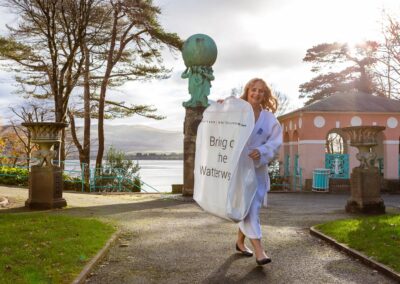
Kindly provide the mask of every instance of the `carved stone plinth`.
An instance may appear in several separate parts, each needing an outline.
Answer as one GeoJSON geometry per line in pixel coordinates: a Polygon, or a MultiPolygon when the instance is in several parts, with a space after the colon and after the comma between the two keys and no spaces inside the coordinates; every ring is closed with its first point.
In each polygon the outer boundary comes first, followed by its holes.
{"type": "Polygon", "coordinates": [[[374,147],[378,144],[377,139],[378,134],[386,128],[382,126],[354,126],[341,129],[350,136],[350,145],[358,148],[359,152],[356,154],[356,158],[360,161],[360,166],[353,168],[350,181],[351,185],[351,196],[345,208],[347,212],[356,213],[366,213],[381,214],[385,213],[385,206],[380,194],[381,177],[378,168],[374,166],[377,155],[374,151],[374,147]]]}
{"type": "Polygon", "coordinates": [[[374,167],[374,168],[365,169],[361,168],[354,168],[351,175],[351,196],[348,201],[346,207],[346,211],[352,213],[360,213],[385,214],[385,206],[383,201],[380,195],[380,181],[381,177],[378,168],[374,167]]]}
{"type": "Polygon", "coordinates": [[[194,166],[196,146],[197,129],[202,119],[202,115],[206,107],[197,107],[195,108],[186,108],[186,112],[184,126],[184,170],[183,174],[184,178],[184,184],[182,190],[182,194],[185,196],[193,196],[194,180],[194,166]]]}
{"type": "Polygon", "coordinates": [[[41,167],[39,166],[32,166],[31,171],[29,177],[29,198],[24,204],[31,209],[46,209],[61,208],[67,206],[66,200],[62,196],[63,188],[62,173],[62,169],[56,166],[41,167]]]}
{"type": "Polygon", "coordinates": [[[39,150],[34,151],[32,154],[32,158],[36,158],[37,162],[37,165],[31,167],[31,170],[29,174],[29,198],[25,203],[26,207],[33,209],[45,209],[60,208],[67,205],[66,201],[62,197],[63,188],[62,171],[60,167],[53,165],[52,161],[56,153],[52,148],[54,144],[61,141],[60,131],[68,125],[67,123],[53,122],[30,122],[28,123],[22,123],[23,126],[27,127],[31,134],[32,142],[38,144],[39,150]]]}

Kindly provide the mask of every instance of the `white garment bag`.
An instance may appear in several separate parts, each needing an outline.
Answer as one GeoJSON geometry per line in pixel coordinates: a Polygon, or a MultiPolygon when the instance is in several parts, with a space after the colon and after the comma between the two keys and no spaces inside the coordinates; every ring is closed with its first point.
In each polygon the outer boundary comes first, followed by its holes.
{"type": "Polygon", "coordinates": [[[204,210],[217,216],[237,222],[243,220],[247,214],[256,191],[257,184],[253,161],[248,156],[248,151],[246,145],[254,127],[254,114],[251,105],[243,100],[232,97],[228,97],[222,104],[218,103],[211,104],[205,111],[197,133],[194,175],[194,199],[204,210]]]}

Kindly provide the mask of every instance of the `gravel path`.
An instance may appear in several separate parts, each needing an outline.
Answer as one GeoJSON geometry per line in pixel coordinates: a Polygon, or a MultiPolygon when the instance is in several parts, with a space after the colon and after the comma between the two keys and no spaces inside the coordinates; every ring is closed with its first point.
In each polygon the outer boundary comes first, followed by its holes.
{"type": "MultiPolygon", "coordinates": [[[[96,268],[88,283],[361,283],[395,283],[395,282],[311,236],[307,230],[310,226],[330,220],[351,217],[344,212],[347,195],[306,193],[300,194],[269,194],[269,208],[262,209],[261,220],[265,246],[273,262],[263,267],[256,266],[255,259],[242,257],[235,253],[234,247],[237,229],[237,225],[205,213],[193,202],[172,196],[142,195],[116,195],[110,196],[75,194],[68,193],[64,195],[69,205],[67,209],[54,211],[79,216],[93,216],[119,223],[123,231],[120,238],[104,261],[96,268]]],[[[0,196],[7,196],[14,200],[25,200],[27,194],[26,190],[0,187],[0,196]]],[[[384,195],[385,203],[391,212],[400,212],[400,195],[384,195]]],[[[15,208],[10,211],[19,211],[15,208]]]]}

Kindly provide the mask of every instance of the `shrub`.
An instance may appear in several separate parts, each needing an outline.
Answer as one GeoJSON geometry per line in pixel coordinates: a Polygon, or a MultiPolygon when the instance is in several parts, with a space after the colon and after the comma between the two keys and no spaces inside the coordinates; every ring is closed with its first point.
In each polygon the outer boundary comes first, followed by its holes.
{"type": "Polygon", "coordinates": [[[82,179],[77,177],[71,177],[68,175],[64,173],[63,174],[63,182],[64,190],[71,190],[78,191],[82,191],[82,179]]]}
{"type": "Polygon", "coordinates": [[[28,186],[28,169],[15,167],[0,166],[0,184],[5,185],[28,186]]]}
{"type": "Polygon", "coordinates": [[[274,191],[275,190],[281,190],[285,189],[285,184],[287,184],[287,182],[286,178],[280,175],[280,165],[278,161],[276,160],[275,160],[271,162],[268,169],[268,173],[270,178],[270,186],[271,184],[270,190],[274,191]]]}
{"type": "Polygon", "coordinates": [[[131,160],[127,160],[124,152],[116,149],[112,145],[108,151],[106,155],[106,161],[104,166],[96,176],[96,191],[119,191],[140,192],[141,188],[141,184],[140,178],[138,172],[140,168],[139,165],[131,160]]]}
{"type": "MultiPolygon", "coordinates": [[[[28,186],[29,182],[29,173],[28,169],[24,168],[12,167],[4,166],[0,166],[0,184],[3,185],[26,186],[28,186]]],[[[82,186],[80,178],[73,178],[63,173],[64,189],[71,190],[81,190],[82,186]]]]}

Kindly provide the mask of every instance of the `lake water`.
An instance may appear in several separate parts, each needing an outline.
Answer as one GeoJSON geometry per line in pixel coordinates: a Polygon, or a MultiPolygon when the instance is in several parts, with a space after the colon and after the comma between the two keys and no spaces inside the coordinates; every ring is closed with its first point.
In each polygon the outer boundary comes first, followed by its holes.
{"type": "Polygon", "coordinates": [[[172,184],[183,184],[183,160],[139,160],[138,162],[141,168],[139,172],[141,177],[142,181],[146,183],[160,191],[165,192],[171,192],[172,188],[171,187],[172,184]]]}
{"type": "MultiPolygon", "coordinates": [[[[139,160],[138,162],[141,168],[139,172],[142,181],[152,187],[162,192],[171,192],[172,188],[171,187],[172,184],[183,184],[183,160],[139,160]]],[[[80,175],[80,169],[78,160],[69,160],[65,165],[66,169],[70,175],[80,175]]],[[[91,164],[95,165],[95,161],[92,161],[91,164]]]]}

